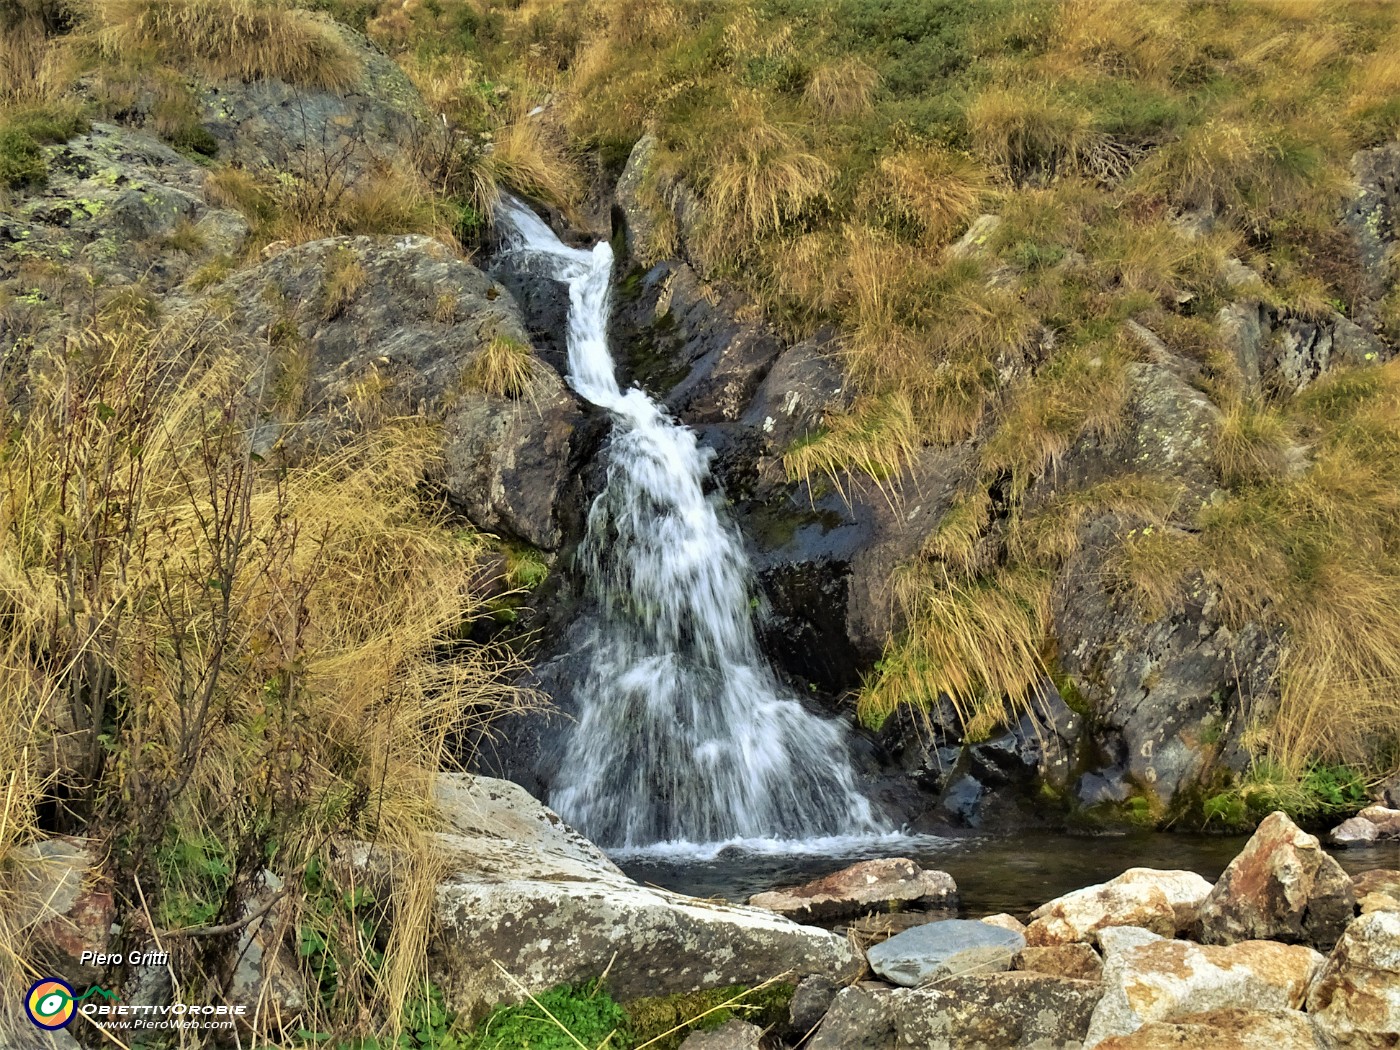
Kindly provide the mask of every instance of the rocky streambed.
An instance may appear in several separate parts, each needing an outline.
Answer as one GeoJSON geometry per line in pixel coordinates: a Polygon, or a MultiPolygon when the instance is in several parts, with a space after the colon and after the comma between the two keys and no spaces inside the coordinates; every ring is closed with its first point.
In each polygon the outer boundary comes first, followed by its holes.
{"type": "MultiPolygon", "coordinates": [[[[687,1037],[689,1050],[803,1046],[826,1050],[893,1050],[905,1047],[1291,1047],[1394,1046],[1400,1031],[1400,863],[1350,874],[1312,837],[1279,812],[1266,819],[1213,881],[1182,867],[1129,867],[1113,877],[1009,913],[968,906],[954,877],[904,857],[866,860],[802,885],[772,888],[741,903],[694,897],[632,880],[599,849],[513,783],[483,777],[447,776],[437,789],[445,824],[435,839],[441,865],[431,913],[431,977],[463,1020],[562,984],[578,985],[600,977],[619,1002],[776,981],[792,991],[786,1020],[761,1028],[741,1020],[687,1037]]],[[[83,971],[81,952],[104,945],[112,910],[98,867],[82,841],[50,840],[34,848],[44,857],[17,913],[32,935],[41,963],[72,981],[97,980],[83,971]]],[[[307,997],[272,911],[248,927],[229,1001],[261,1004],[260,1015],[293,1016],[307,997]]],[[[383,899],[392,901],[401,859],[368,845],[347,843],[342,852],[346,867],[383,899]]]]}

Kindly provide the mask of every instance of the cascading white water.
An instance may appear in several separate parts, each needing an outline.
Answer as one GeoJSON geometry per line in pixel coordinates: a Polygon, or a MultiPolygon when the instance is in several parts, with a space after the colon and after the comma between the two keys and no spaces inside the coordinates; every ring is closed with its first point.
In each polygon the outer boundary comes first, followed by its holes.
{"type": "Polygon", "coordinates": [[[499,215],[508,250],[534,254],[569,289],[568,382],[583,398],[611,412],[614,422],[605,487],[591,509],[579,559],[597,614],[582,648],[587,670],[572,685],[579,713],[550,802],[567,820],[604,846],[626,848],[661,842],[770,838],[797,839],[882,832],[867,800],[856,791],[841,726],[810,714],[781,686],[759,650],[751,618],[751,571],[735,530],[705,491],[710,457],[692,431],[674,421],[639,388],[620,391],[606,339],[613,255],[606,241],[586,251],[567,247],[528,207],[507,200],[499,215]]]}

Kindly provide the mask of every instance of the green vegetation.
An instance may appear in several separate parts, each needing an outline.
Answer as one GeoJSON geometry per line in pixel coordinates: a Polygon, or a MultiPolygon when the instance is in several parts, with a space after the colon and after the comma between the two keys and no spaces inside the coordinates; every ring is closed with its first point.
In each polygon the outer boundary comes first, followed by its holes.
{"type": "Polygon", "coordinates": [[[1207,825],[1218,824],[1228,828],[1247,829],[1275,810],[1281,810],[1303,825],[1317,825],[1354,813],[1366,804],[1367,796],[1364,780],[1357,771],[1348,767],[1315,764],[1307,767],[1301,778],[1268,760],[1260,760],[1238,785],[1202,800],[1202,814],[1207,825]]]}

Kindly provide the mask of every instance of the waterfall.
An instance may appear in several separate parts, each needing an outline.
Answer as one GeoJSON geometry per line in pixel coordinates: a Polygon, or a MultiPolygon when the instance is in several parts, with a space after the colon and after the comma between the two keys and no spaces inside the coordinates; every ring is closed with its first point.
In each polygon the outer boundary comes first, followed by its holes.
{"type": "Polygon", "coordinates": [[[605,241],[586,251],[565,246],[536,215],[517,201],[506,201],[498,216],[508,251],[527,253],[569,289],[568,382],[580,396],[610,412],[613,422],[604,489],[592,505],[578,559],[593,612],[582,634],[583,673],[572,683],[579,714],[549,802],[565,819],[604,846],[627,848],[662,842],[714,842],[737,839],[801,839],[882,831],[867,801],[855,788],[842,726],[809,713],[780,683],[759,649],[752,621],[752,573],[737,533],[717,500],[705,494],[711,453],[639,388],[620,390],[607,343],[612,252],[605,241]]]}

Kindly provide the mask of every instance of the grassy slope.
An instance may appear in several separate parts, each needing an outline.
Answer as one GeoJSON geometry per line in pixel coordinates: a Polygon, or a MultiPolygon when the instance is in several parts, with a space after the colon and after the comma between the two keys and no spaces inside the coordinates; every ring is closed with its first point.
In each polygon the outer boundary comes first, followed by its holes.
{"type": "MultiPolygon", "coordinates": [[[[1350,315],[1362,306],[1362,274],[1338,220],[1352,152],[1392,137],[1400,125],[1400,11],[1390,4],[1278,2],[1141,4],[1127,0],[765,0],[443,3],[437,17],[472,21],[460,44],[494,83],[536,100],[550,93],[575,146],[616,164],[644,131],[661,140],[659,167],[698,190],[703,216],[689,249],[714,274],[744,286],[794,336],[831,321],[843,332],[848,369],[865,394],[853,411],[788,451],[791,476],[893,475],[918,444],[982,439],[982,482],[896,583],[914,624],[892,647],[860,699],[868,719],[946,691],[984,729],[1043,672],[1047,586],[1084,520],[1109,508],[1160,522],[1175,496],[1152,479],[1124,480],[1021,515],[1019,496],[1081,433],[1113,429],[1125,400],[1124,366],[1145,356],[1123,323],[1143,322],[1197,369],[1202,387],[1226,414],[1217,466],[1224,497],[1185,532],[1137,531],[1119,557],[1121,583],[1151,613],[1194,568],[1222,587],[1232,618],[1282,622],[1291,630],[1281,712],[1252,735],[1260,752],[1296,774],[1313,761],[1350,762],[1375,773],[1394,765],[1400,572],[1391,521],[1400,489],[1393,448],[1400,437],[1400,365],[1328,378],[1297,398],[1249,399],[1212,318],[1237,295],[1261,296],[1289,318],[1350,315]],[[944,250],[983,211],[1004,217],[971,259],[944,250]],[[1264,278],[1243,291],[1222,280],[1222,262],[1240,256],[1264,278]],[[1010,494],[1010,517],[988,538],[989,487],[1010,494]],[[1195,238],[1172,220],[1182,212],[1212,212],[1222,221],[1195,238]],[[1290,477],[1284,454],[1295,443],[1311,450],[1312,467],[1290,477]],[[1036,360],[1039,326],[1054,334],[1054,351],[1036,360]]],[[[408,6],[387,5],[409,63],[424,61],[408,6]]],[[[1394,290],[1374,308],[1388,340],[1400,339],[1400,302],[1394,290]]],[[[655,254],[672,249],[664,220],[655,254]]]]}

